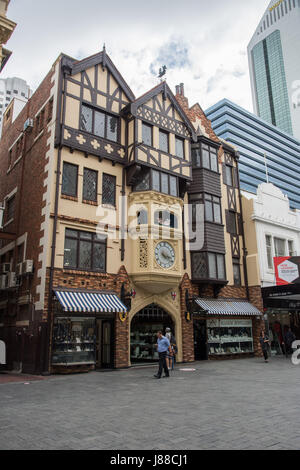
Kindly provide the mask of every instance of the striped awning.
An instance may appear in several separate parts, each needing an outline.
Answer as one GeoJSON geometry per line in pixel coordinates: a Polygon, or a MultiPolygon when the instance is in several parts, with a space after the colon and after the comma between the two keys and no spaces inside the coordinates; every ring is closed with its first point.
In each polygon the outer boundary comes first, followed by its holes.
{"type": "Polygon", "coordinates": [[[55,294],[65,312],[84,312],[95,313],[99,312],[112,313],[120,313],[118,312],[126,313],[127,309],[123,303],[119,299],[116,294],[108,293],[76,292],[72,291],[55,291],[55,294]]]}
{"type": "Polygon", "coordinates": [[[233,299],[221,299],[223,300],[208,299],[197,298],[195,301],[199,307],[209,315],[221,315],[242,316],[240,315],[249,316],[262,316],[262,313],[254,306],[250,303],[245,301],[240,301],[233,299]]]}

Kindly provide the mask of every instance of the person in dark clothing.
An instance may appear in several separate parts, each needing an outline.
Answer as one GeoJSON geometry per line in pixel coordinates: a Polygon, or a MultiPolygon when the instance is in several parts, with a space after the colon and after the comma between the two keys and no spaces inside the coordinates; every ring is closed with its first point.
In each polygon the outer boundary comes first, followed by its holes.
{"type": "Polygon", "coordinates": [[[265,363],[268,363],[268,348],[270,341],[264,330],[262,330],[260,337],[260,343],[264,357],[265,361],[265,363]]]}
{"type": "Polygon", "coordinates": [[[165,375],[164,377],[170,377],[169,372],[166,360],[168,351],[172,352],[171,351],[170,342],[168,338],[164,337],[161,331],[160,330],[157,334],[157,345],[159,356],[159,368],[158,372],[154,377],[158,379],[160,379],[162,375],[162,372],[164,369],[165,375]]]}
{"type": "Polygon", "coordinates": [[[292,345],[296,338],[295,334],[292,331],[290,327],[286,333],[285,332],[285,336],[284,341],[285,339],[286,354],[292,354],[292,345]]]}

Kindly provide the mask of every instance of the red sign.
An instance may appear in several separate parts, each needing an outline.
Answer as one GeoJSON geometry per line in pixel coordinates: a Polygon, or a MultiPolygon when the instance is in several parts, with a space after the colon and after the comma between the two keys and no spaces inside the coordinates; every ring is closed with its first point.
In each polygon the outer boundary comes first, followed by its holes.
{"type": "Polygon", "coordinates": [[[276,285],[279,286],[291,284],[296,284],[300,283],[300,257],[275,257],[274,260],[276,279],[276,285]]]}

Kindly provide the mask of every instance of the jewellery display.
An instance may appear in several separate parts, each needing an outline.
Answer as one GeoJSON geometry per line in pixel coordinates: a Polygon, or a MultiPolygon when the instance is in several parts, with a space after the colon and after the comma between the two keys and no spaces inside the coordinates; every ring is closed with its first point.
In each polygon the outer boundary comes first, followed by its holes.
{"type": "Polygon", "coordinates": [[[140,324],[136,330],[131,332],[130,336],[131,342],[131,359],[133,362],[142,361],[148,361],[152,360],[157,361],[159,357],[156,346],[157,342],[157,331],[164,330],[163,324],[140,324]]]}
{"type": "Polygon", "coordinates": [[[56,318],[54,322],[53,333],[53,343],[52,364],[68,366],[70,365],[95,364],[95,347],[96,343],[95,332],[95,319],[91,318],[56,318]]]}
{"type": "Polygon", "coordinates": [[[250,353],[254,352],[252,325],[252,320],[214,320],[207,320],[208,353],[211,355],[222,355],[237,354],[250,353]]]}

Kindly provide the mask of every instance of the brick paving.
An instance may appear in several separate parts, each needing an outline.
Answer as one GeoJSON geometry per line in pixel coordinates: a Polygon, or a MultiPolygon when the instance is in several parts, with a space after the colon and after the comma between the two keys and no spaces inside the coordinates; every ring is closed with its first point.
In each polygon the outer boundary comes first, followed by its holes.
{"type": "Polygon", "coordinates": [[[293,366],[290,360],[278,358],[265,365],[261,359],[253,359],[219,362],[196,363],[194,372],[176,370],[170,379],[155,380],[152,376],[155,370],[151,368],[142,368],[102,373],[94,372],[86,375],[56,376],[41,380],[35,380],[26,385],[19,383],[8,383],[0,385],[0,449],[89,449],[130,450],[246,449],[285,449],[298,450],[300,446],[300,403],[299,399],[300,381],[300,366],[293,366]]]}

